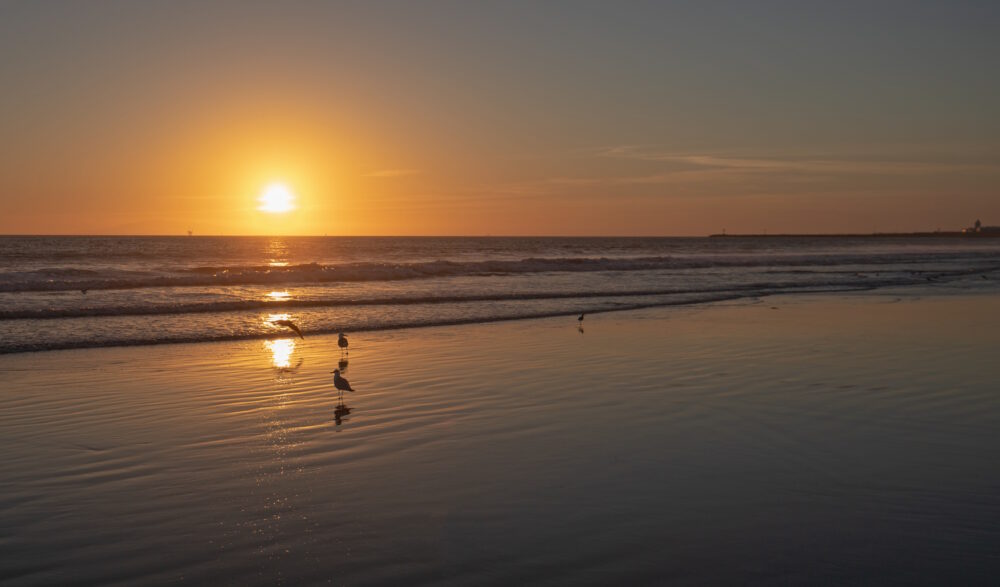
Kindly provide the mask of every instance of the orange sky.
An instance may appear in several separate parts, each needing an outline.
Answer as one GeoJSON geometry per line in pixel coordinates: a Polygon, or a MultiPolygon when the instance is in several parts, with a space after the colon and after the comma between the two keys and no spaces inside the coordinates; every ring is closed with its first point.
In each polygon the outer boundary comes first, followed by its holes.
{"type": "Polygon", "coordinates": [[[868,11],[859,23],[860,3],[803,12],[792,3],[764,16],[738,2],[721,12],[690,5],[514,4],[502,8],[461,3],[301,4],[291,10],[265,3],[103,5],[7,3],[0,7],[0,234],[220,234],[441,235],[696,235],[720,232],[855,232],[957,229],[976,219],[1000,225],[1000,88],[996,76],[1000,44],[992,32],[998,11],[988,3],[955,3],[956,8],[915,3],[907,13],[868,11]],[[259,212],[257,200],[263,187],[278,180],[296,193],[298,209],[283,215],[259,212]]]}

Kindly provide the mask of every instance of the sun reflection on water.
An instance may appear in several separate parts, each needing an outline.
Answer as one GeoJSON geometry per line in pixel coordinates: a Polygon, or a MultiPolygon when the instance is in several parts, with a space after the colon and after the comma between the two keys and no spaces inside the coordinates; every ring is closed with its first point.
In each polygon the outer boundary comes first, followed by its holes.
{"type": "Polygon", "coordinates": [[[290,299],[290,293],[287,291],[272,291],[267,294],[267,297],[275,301],[285,301],[290,299]]]}
{"type": "Polygon", "coordinates": [[[272,352],[272,362],[274,367],[280,369],[287,369],[291,367],[291,357],[295,348],[295,343],[294,339],[278,339],[265,341],[265,346],[272,352]]]}
{"type": "Polygon", "coordinates": [[[277,238],[272,238],[266,243],[264,253],[269,259],[268,266],[277,268],[289,266],[288,257],[288,245],[283,239],[277,238]]]}

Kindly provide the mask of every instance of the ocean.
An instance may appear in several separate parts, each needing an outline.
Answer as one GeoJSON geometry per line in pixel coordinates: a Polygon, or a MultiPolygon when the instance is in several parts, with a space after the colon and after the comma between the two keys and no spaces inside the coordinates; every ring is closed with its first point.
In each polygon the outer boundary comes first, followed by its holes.
{"type": "Polygon", "coordinates": [[[822,293],[904,288],[932,288],[941,292],[1000,288],[1000,239],[887,237],[562,238],[266,237],[0,237],[0,354],[75,348],[287,337],[290,331],[275,321],[292,320],[307,335],[548,317],[676,305],[693,305],[785,294],[822,293]]]}

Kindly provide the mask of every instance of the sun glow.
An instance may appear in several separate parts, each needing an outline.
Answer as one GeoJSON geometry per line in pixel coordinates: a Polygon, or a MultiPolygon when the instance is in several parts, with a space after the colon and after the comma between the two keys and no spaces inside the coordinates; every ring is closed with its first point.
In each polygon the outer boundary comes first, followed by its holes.
{"type": "Polygon", "coordinates": [[[272,183],[265,187],[262,193],[258,199],[261,205],[257,208],[260,211],[272,213],[283,213],[291,211],[295,209],[295,196],[289,188],[283,184],[279,183],[272,183]]]}

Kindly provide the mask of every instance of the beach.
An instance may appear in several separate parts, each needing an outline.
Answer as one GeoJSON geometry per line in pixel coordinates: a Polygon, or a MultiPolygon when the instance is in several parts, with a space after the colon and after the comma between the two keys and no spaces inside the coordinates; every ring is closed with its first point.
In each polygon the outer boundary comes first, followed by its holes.
{"type": "Polygon", "coordinates": [[[588,315],[579,328],[575,316],[350,333],[350,353],[342,356],[334,335],[21,353],[0,356],[0,427],[6,455],[0,465],[0,575],[8,585],[97,584],[344,584],[830,584],[990,584],[1000,569],[1000,403],[996,351],[1000,338],[1000,297],[965,292],[885,289],[876,293],[788,295],[588,315]],[[357,391],[346,393],[340,410],[329,372],[339,366],[357,391]]]}

